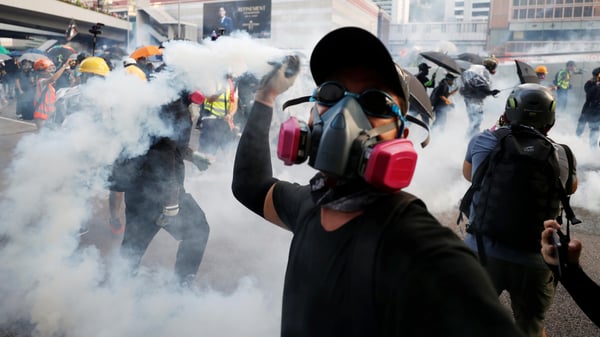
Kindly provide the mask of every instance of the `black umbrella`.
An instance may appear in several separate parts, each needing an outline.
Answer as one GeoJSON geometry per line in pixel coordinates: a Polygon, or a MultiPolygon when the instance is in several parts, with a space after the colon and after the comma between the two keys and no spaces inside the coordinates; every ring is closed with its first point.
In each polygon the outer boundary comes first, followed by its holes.
{"type": "Polygon", "coordinates": [[[477,54],[465,52],[458,55],[457,54],[457,59],[469,62],[473,64],[477,64],[482,65],[483,63],[483,58],[477,54]]]}
{"type": "Polygon", "coordinates": [[[517,71],[518,76],[521,83],[534,83],[539,84],[540,80],[537,76],[533,67],[526,63],[518,60],[515,60],[517,71]]]}
{"type": "Polygon", "coordinates": [[[455,60],[457,64],[460,68],[463,71],[467,70],[473,63],[470,63],[470,62],[458,59],[456,60],[455,60]]]}
{"type": "Polygon", "coordinates": [[[419,54],[424,58],[449,71],[456,74],[461,74],[462,72],[461,68],[458,65],[455,60],[446,54],[440,52],[432,51],[422,52],[419,54]]]}
{"type": "Polygon", "coordinates": [[[429,96],[425,88],[421,82],[414,75],[407,71],[403,69],[407,77],[409,88],[410,93],[409,102],[409,109],[417,113],[427,115],[431,120],[433,117],[432,109],[433,110],[429,96]]]}

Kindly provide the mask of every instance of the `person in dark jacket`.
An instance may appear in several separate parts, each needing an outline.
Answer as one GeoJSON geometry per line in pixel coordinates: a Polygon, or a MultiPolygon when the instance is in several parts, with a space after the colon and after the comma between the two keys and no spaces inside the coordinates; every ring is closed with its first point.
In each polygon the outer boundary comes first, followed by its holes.
{"type": "Polygon", "coordinates": [[[582,310],[592,321],[596,326],[600,327],[600,310],[598,310],[598,303],[600,303],[600,286],[588,277],[579,263],[579,259],[582,249],[582,242],[576,239],[571,240],[566,248],[566,260],[561,260],[560,273],[559,268],[558,248],[555,239],[558,235],[557,232],[561,227],[559,223],[555,220],[548,220],[544,222],[545,229],[541,235],[541,252],[544,260],[552,270],[554,277],[558,279],[582,310]]]}
{"type": "Polygon", "coordinates": [[[192,125],[188,109],[188,94],[184,93],[177,99],[161,108],[161,117],[168,128],[172,128],[174,134],[170,137],[156,137],[146,153],[138,157],[118,160],[114,165],[111,179],[109,205],[111,218],[109,222],[113,228],[123,227],[120,217],[121,207],[124,201],[126,223],[124,227],[124,235],[120,252],[130,260],[134,273],[138,268],[142,258],[151,241],[162,227],[179,242],[175,265],[175,273],[182,284],[191,284],[194,280],[203,256],[208,239],[209,229],[204,213],[190,194],[186,193],[183,185],[185,176],[184,158],[189,147],[189,135],[192,125]]]}
{"type": "MultiPolygon", "coordinates": [[[[489,279],[474,255],[449,228],[443,226],[428,212],[424,203],[408,193],[399,190],[409,182],[378,181],[386,172],[358,175],[359,164],[347,158],[358,158],[370,149],[358,146],[359,137],[375,146],[407,145],[405,156],[411,152],[406,136],[404,120],[421,121],[407,114],[409,97],[406,73],[396,65],[383,43],[369,32],[358,27],[343,27],[330,32],[318,42],[311,55],[310,68],[317,87],[312,95],[295,99],[295,103],[312,102],[311,118],[305,125],[293,117],[281,127],[278,154],[287,164],[300,163],[306,158],[317,172],[308,185],[275,179],[272,171],[269,132],[276,98],[293,84],[300,68],[298,56],[289,56],[261,80],[250,117],[240,139],[235,159],[232,186],[233,195],[245,206],[264,219],[293,233],[284,285],[281,336],[422,336],[521,336],[508,313],[497,298],[489,279]],[[311,141],[296,142],[301,129],[311,141]],[[356,52],[357,44],[369,53],[356,52]]],[[[401,164],[412,175],[410,160],[401,164]]],[[[377,156],[378,150],[372,150],[370,159],[377,156]]]]}
{"type": "Polygon", "coordinates": [[[442,79],[432,92],[430,98],[435,118],[432,127],[442,131],[445,126],[448,112],[454,109],[454,103],[450,100],[450,96],[458,90],[457,88],[453,88],[454,82],[457,76],[451,73],[447,73],[444,79],[442,79]]]}
{"type": "Polygon", "coordinates": [[[428,76],[430,67],[430,66],[425,63],[420,63],[418,66],[419,71],[416,76],[418,80],[422,83],[425,88],[434,88],[435,84],[436,73],[435,72],[432,76],[430,80],[428,76]]]}
{"type": "Polygon", "coordinates": [[[594,148],[600,146],[599,142],[600,130],[600,67],[594,69],[592,73],[592,78],[585,82],[584,88],[586,95],[586,99],[583,105],[576,129],[576,135],[580,136],[583,134],[586,124],[589,126],[589,145],[594,148]]]}
{"type": "Polygon", "coordinates": [[[15,88],[17,93],[16,116],[26,120],[33,120],[34,101],[35,89],[35,80],[33,72],[33,63],[29,61],[25,60],[20,63],[20,70],[17,74],[15,82],[15,88]]]}

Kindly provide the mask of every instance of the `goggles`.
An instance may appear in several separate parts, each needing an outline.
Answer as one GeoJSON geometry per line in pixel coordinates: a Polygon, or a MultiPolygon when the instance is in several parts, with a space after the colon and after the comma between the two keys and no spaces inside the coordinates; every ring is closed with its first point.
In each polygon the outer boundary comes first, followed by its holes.
{"type": "Polygon", "coordinates": [[[330,81],[322,84],[314,90],[313,94],[310,98],[310,101],[321,105],[330,106],[334,105],[346,96],[350,96],[356,99],[367,115],[375,117],[387,119],[397,117],[401,117],[400,108],[389,94],[381,90],[375,89],[369,89],[359,94],[348,91],[338,82],[330,81]]]}

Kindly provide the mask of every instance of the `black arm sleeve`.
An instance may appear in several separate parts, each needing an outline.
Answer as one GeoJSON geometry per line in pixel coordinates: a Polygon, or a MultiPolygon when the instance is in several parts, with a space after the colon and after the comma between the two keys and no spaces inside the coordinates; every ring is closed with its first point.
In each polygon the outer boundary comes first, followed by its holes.
{"type": "MultiPolygon", "coordinates": [[[[589,318],[595,324],[600,327],[600,311],[597,306],[600,301],[600,286],[590,279],[579,266],[570,266],[564,269],[560,281],[576,303],[589,318]]],[[[552,268],[556,276],[557,274],[557,268],[552,268]]]]}
{"type": "Polygon", "coordinates": [[[273,177],[271,164],[271,160],[269,140],[269,131],[273,112],[272,108],[258,102],[255,102],[241,136],[236,153],[234,164],[232,186],[232,191],[236,199],[252,211],[263,217],[264,201],[269,189],[278,180],[273,177]]]}

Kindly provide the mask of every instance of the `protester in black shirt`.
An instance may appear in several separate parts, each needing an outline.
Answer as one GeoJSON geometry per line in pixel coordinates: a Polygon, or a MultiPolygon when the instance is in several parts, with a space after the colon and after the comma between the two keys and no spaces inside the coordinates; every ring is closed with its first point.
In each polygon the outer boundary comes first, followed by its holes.
{"type": "Polygon", "coordinates": [[[423,202],[399,189],[410,183],[410,177],[397,171],[387,180],[379,180],[383,171],[371,172],[373,161],[363,173],[358,162],[361,152],[369,151],[372,160],[387,145],[399,146],[387,154],[406,158],[401,165],[412,174],[411,145],[405,138],[408,132],[403,123],[407,117],[409,92],[404,71],[395,65],[385,46],[371,33],[356,27],[345,27],[329,32],[315,47],[309,62],[317,87],[310,97],[298,98],[295,102],[315,102],[309,122],[305,125],[294,118],[283,124],[280,134],[278,154],[287,164],[300,163],[306,158],[318,172],[307,186],[275,179],[271,168],[269,131],[275,98],[291,86],[299,68],[299,59],[291,56],[262,79],[256,94],[254,106],[240,140],[235,161],[232,188],[237,199],[256,214],[293,233],[284,285],[281,336],[521,336],[505,308],[499,302],[490,281],[475,256],[450,229],[441,225],[427,210],[423,202]],[[303,143],[301,133],[311,140],[303,143]],[[370,52],[360,52],[355,46],[370,52]]]}

